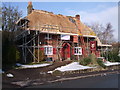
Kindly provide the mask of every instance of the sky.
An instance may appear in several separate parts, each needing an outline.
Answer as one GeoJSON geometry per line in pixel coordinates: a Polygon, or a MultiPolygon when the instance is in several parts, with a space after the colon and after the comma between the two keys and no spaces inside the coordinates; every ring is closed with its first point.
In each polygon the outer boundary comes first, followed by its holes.
{"type": "MultiPolygon", "coordinates": [[[[41,10],[45,10],[51,12],[53,12],[55,14],[60,14],[68,16],[76,16],[74,15],[79,14],[81,16],[81,20],[83,23],[87,23],[90,24],[96,22],[104,25],[105,26],[109,21],[112,25],[114,30],[114,37],[117,41],[118,37],[118,2],[33,2],[33,8],[36,9],[41,10]]],[[[23,12],[23,17],[27,15],[27,8],[28,2],[8,2],[5,4],[9,5],[16,6],[20,9],[19,10],[23,12]]]]}

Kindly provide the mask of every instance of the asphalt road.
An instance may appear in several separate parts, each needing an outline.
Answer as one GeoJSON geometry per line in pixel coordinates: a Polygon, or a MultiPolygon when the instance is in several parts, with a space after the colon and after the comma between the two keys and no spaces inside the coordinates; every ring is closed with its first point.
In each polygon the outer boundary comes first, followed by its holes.
{"type": "Polygon", "coordinates": [[[73,80],[65,81],[52,83],[45,85],[32,86],[26,87],[29,88],[118,88],[119,86],[120,78],[119,80],[120,74],[111,74],[109,75],[98,76],[85,78],[73,80]]]}

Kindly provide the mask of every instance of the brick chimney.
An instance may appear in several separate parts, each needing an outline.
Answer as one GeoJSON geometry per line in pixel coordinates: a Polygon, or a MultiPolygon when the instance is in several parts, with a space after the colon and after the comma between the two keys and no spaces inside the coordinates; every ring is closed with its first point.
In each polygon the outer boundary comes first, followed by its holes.
{"type": "Polygon", "coordinates": [[[27,12],[29,15],[31,13],[33,9],[32,2],[30,1],[29,3],[28,1],[27,12]]]}
{"type": "Polygon", "coordinates": [[[80,15],[76,15],[75,18],[78,20],[80,20],[80,15]]]}

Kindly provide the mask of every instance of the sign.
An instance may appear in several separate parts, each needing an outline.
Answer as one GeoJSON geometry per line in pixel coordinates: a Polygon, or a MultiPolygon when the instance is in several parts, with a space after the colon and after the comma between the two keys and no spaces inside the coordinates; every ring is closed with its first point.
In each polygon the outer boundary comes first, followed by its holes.
{"type": "Polygon", "coordinates": [[[96,50],[96,45],[97,47],[96,41],[90,41],[90,49],[91,51],[96,50]]]}
{"type": "Polygon", "coordinates": [[[61,35],[61,40],[70,40],[70,35],[61,35]]]}
{"type": "Polygon", "coordinates": [[[73,36],[73,41],[74,43],[78,43],[78,36],[76,35],[73,36]]]}

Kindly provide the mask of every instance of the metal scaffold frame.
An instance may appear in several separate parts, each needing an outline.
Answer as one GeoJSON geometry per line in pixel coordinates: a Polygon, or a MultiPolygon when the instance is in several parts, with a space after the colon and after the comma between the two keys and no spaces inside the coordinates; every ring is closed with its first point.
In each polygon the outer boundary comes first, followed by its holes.
{"type": "MultiPolygon", "coordinates": [[[[42,32],[39,30],[25,30],[27,29],[22,26],[23,30],[19,30],[19,28],[16,32],[16,36],[15,41],[22,39],[22,44],[18,45],[17,45],[20,49],[21,47],[22,53],[22,58],[24,63],[28,62],[27,61],[27,56],[29,52],[32,56],[33,58],[33,63],[37,63],[35,62],[39,63],[39,58],[40,60],[39,53],[40,52],[39,49],[37,49],[38,55],[36,58],[35,53],[35,49],[37,48],[41,48],[44,47],[39,45],[40,39],[40,33],[44,33],[46,32],[42,32]],[[27,39],[28,37],[29,34],[31,38],[29,40],[27,39]],[[29,44],[31,45],[28,45],[29,44]]],[[[40,26],[35,27],[37,26],[34,27],[44,30],[43,29],[47,30],[47,34],[49,37],[50,30],[55,29],[51,27],[57,27],[60,31],[60,29],[64,29],[69,28],[67,29],[72,29],[74,28],[64,27],[60,27],[53,25],[40,25],[42,26],[38,25],[40,26]],[[44,26],[46,27],[43,27],[44,26]]],[[[58,43],[58,46],[54,47],[57,49],[57,54],[59,52],[58,48],[62,47],[61,46],[60,47],[58,43]]],[[[59,55],[60,58],[59,58],[61,61],[61,56],[59,55]]],[[[49,43],[49,39],[48,37],[48,41],[49,43]]]]}
{"type": "MultiPolygon", "coordinates": [[[[35,52],[32,52],[35,51],[35,47],[36,48],[40,48],[42,46],[39,46],[39,41],[40,43],[39,39],[39,35],[40,31],[35,31],[33,35],[34,36],[31,35],[30,34],[31,31],[26,30],[22,32],[21,33],[23,34],[19,34],[22,36],[22,45],[18,45],[18,47],[22,49],[22,58],[25,64],[27,61],[27,56],[28,52],[32,55],[34,59],[33,62],[36,62],[36,59],[38,63],[39,61],[39,49],[38,50],[38,59],[35,55],[35,52]],[[31,37],[33,37],[29,40],[27,40],[27,35],[30,35],[30,38],[31,37]],[[38,44],[37,46],[35,43],[35,41],[36,37],[38,41],[37,45],[38,44]],[[33,42],[33,46],[32,44],[33,42]],[[24,32],[25,33],[23,33],[23,32],[24,32]],[[36,32],[36,33],[35,34],[35,32],[36,32]],[[31,45],[28,45],[29,44],[31,45]],[[33,51],[32,50],[33,48],[33,51]]],[[[17,38],[19,36],[15,37],[17,38]]],[[[18,39],[16,39],[16,40],[17,40],[18,39]]]]}
{"type": "MultiPolygon", "coordinates": [[[[15,39],[16,41],[22,39],[22,44],[17,46],[20,47],[22,50],[22,55],[24,63],[28,62],[27,61],[27,56],[29,52],[33,57],[33,61],[34,63],[38,62],[39,64],[39,59],[40,59],[39,55],[40,51],[39,49],[37,51],[38,55],[36,58],[35,53],[35,49],[38,48],[42,48],[43,47],[39,45],[40,43],[40,33],[47,33],[48,38],[50,36],[48,35],[52,32],[50,31],[58,32],[63,30],[64,29],[70,29],[72,30],[70,31],[75,30],[77,31],[77,34],[75,35],[79,36],[79,33],[78,35],[79,29],[78,31],[78,26],[75,27],[77,28],[63,27],[58,26],[54,25],[51,25],[46,24],[42,25],[34,26],[30,26],[35,29],[33,30],[29,30],[24,24],[24,28],[22,25],[23,30],[19,30],[19,28],[16,32],[16,37],[15,39]],[[28,41],[28,36],[30,36],[30,38],[28,41]],[[28,45],[29,44],[31,45],[28,45]]],[[[60,53],[59,52],[58,48],[61,48],[61,45],[57,44],[59,45],[55,47],[57,51],[57,53],[60,53]]],[[[61,58],[60,54],[58,54],[58,56],[61,61],[62,56],[61,58]]],[[[78,42],[77,45],[78,47],[80,44],[80,42],[78,42]]],[[[56,34],[60,35],[63,33],[58,33],[56,34]]],[[[78,59],[80,59],[80,57],[78,54],[78,59]]],[[[70,36],[72,33],[73,32],[70,32],[70,36]]],[[[48,41],[49,43],[49,38],[47,39],[48,41]]],[[[87,39],[87,44],[88,42],[88,37],[87,39]]],[[[51,34],[55,34],[57,33],[53,33],[51,34]]],[[[84,37],[82,36],[80,36],[80,37],[84,37]]],[[[61,41],[62,43],[64,42],[62,41],[61,41]]],[[[58,39],[57,40],[58,42],[58,39]]],[[[74,47],[74,44],[73,45],[74,47]]]]}

